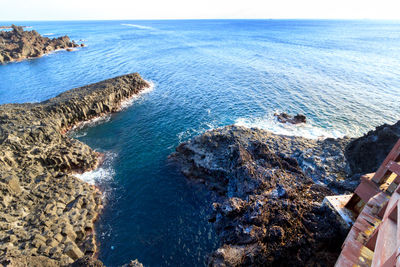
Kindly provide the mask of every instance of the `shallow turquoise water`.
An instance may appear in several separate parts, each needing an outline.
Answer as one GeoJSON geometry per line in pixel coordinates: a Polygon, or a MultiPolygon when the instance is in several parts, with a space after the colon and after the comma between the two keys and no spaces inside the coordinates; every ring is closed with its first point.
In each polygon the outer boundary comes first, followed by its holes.
{"type": "Polygon", "coordinates": [[[0,103],[35,101],[41,101],[72,88],[130,72],[138,72],[146,79],[153,82],[154,90],[142,95],[129,107],[105,121],[78,131],[75,136],[108,156],[104,167],[81,178],[97,182],[105,191],[107,205],[97,226],[101,248],[100,258],[109,266],[115,266],[137,258],[147,266],[204,266],[204,257],[218,245],[212,226],[206,221],[212,197],[200,186],[189,183],[166,159],[178,143],[209,129],[234,123],[265,128],[281,133],[302,135],[315,138],[319,136],[357,136],[383,123],[393,123],[399,119],[400,99],[400,22],[366,21],[314,21],[300,20],[226,21],[115,21],[75,22],[23,22],[43,34],[54,36],[65,34],[76,40],[83,39],[88,46],[73,52],[58,52],[38,59],[0,66],[0,103]],[[295,127],[278,125],[272,118],[275,111],[306,114],[310,121],[308,126],[295,127]]]}

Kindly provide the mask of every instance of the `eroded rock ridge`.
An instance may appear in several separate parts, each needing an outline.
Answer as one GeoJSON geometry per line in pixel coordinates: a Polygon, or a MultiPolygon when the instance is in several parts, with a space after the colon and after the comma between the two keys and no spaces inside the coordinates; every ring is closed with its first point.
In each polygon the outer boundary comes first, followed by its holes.
{"type": "Polygon", "coordinates": [[[85,256],[92,257],[97,250],[94,235],[94,223],[102,206],[101,194],[96,188],[74,177],[73,173],[94,169],[99,164],[99,154],[83,143],[67,136],[65,132],[76,124],[119,110],[121,102],[137,94],[149,85],[137,74],[129,74],[90,85],[70,90],[44,102],[31,104],[5,104],[0,106],[0,265],[23,266],[27,263],[40,263],[44,266],[63,266],[85,256]]]}
{"type": "Polygon", "coordinates": [[[51,39],[47,37],[44,37],[34,30],[30,31],[24,31],[23,27],[12,25],[12,31],[0,31],[0,64],[14,61],[18,61],[29,58],[39,57],[54,50],[63,49],[71,50],[72,49],[79,46],[83,46],[83,44],[79,45],[73,41],[67,36],[60,37],[51,39]]]}

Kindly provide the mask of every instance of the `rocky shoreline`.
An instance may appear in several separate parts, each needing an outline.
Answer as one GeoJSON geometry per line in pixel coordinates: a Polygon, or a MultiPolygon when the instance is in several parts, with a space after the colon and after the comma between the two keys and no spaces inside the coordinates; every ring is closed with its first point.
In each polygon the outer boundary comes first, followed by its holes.
{"type": "MultiPolygon", "coordinates": [[[[0,29],[12,29],[12,25],[10,26],[0,26],[0,29]]],[[[26,26],[20,26],[18,27],[27,28],[27,26],[26,26]]]]}
{"type": "MultiPolygon", "coordinates": [[[[212,130],[179,145],[170,158],[179,163],[182,173],[189,178],[202,182],[219,196],[208,219],[214,223],[222,245],[210,255],[208,265],[216,266],[332,266],[336,260],[347,230],[322,202],[324,196],[353,191],[358,184],[361,174],[374,171],[400,136],[400,121],[393,125],[383,125],[359,138],[350,138],[315,140],[299,137],[282,136],[258,129],[233,126],[212,130]]],[[[137,74],[129,74],[68,91],[41,103],[11,104],[0,104],[0,265],[9,266],[102,266],[101,262],[95,259],[96,249],[94,224],[102,207],[101,191],[77,178],[72,174],[91,170],[97,167],[101,160],[101,154],[65,134],[72,128],[86,121],[120,110],[121,104],[150,86],[137,74]]],[[[142,266],[136,261],[132,261],[129,266],[142,266]]]]}
{"type": "Polygon", "coordinates": [[[78,260],[74,266],[78,266],[84,262],[101,266],[101,262],[93,260],[96,250],[94,223],[102,207],[101,193],[94,187],[74,177],[73,173],[84,172],[97,167],[100,154],[79,141],[68,137],[64,132],[77,124],[119,110],[122,102],[134,96],[150,85],[137,74],[129,74],[86,86],[70,90],[44,102],[20,104],[5,104],[0,106],[0,264],[6,266],[65,266],[78,260]]]}
{"type": "MultiPolygon", "coordinates": [[[[84,44],[78,44],[73,41],[67,36],[60,37],[51,39],[47,37],[42,37],[39,33],[34,30],[25,32],[22,26],[11,25],[12,31],[0,31],[0,64],[2,64],[14,61],[20,61],[26,59],[40,57],[55,50],[66,49],[67,51],[71,51],[77,47],[84,46],[84,44]]],[[[7,29],[5,26],[3,29],[7,29]]]]}
{"type": "Polygon", "coordinates": [[[208,266],[333,266],[340,252],[340,248],[348,230],[322,202],[325,196],[353,191],[359,182],[360,174],[375,171],[393,145],[400,137],[400,121],[394,125],[384,125],[360,138],[351,138],[312,140],[300,137],[281,136],[263,130],[236,126],[229,126],[207,132],[179,145],[170,157],[179,164],[182,173],[190,179],[194,179],[203,183],[211,190],[217,193],[220,197],[213,205],[214,213],[210,215],[210,221],[214,223],[222,245],[209,256],[208,266]]]}

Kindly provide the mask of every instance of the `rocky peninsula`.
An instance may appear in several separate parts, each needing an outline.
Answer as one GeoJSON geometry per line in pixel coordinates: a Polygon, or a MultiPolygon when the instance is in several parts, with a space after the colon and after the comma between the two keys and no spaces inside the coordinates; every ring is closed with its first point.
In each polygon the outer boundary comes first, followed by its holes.
{"type": "Polygon", "coordinates": [[[34,30],[25,32],[22,26],[11,25],[12,31],[0,31],[0,64],[16,61],[20,61],[26,59],[39,57],[52,51],[63,49],[69,51],[79,46],[84,46],[83,44],[79,45],[73,41],[67,36],[60,37],[51,39],[47,37],[44,37],[34,30]]]}
{"type": "Polygon", "coordinates": [[[137,74],[131,74],[70,90],[41,103],[5,104],[0,106],[0,266],[64,266],[75,262],[74,266],[101,266],[101,262],[92,259],[96,252],[94,223],[102,207],[101,193],[93,186],[84,182],[72,175],[96,168],[101,160],[101,155],[85,144],[66,135],[67,130],[80,123],[119,110],[121,102],[130,98],[150,85],[137,74]]]}
{"type": "MultiPolygon", "coordinates": [[[[9,26],[0,26],[0,29],[12,29],[13,27],[13,25],[9,26]]],[[[28,26],[20,26],[19,27],[25,28],[28,26]]]]}
{"type": "Polygon", "coordinates": [[[214,223],[222,245],[210,255],[208,262],[209,266],[333,266],[339,254],[342,243],[349,229],[343,226],[327,206],[322,203],[325,196],[353,191],[358,184],[360,174],[375,171],[400,136],[400,122],[394,125],[384,125],[360,138],[355,139],[349,138],[317,140],[295,137],[277,135],[267,131],[236,126],[229,126],[207,132],[179,145],[170,157],[178,163],[183,174],[189,178],[203,183],[220,197],[213,205],[214,211],[209,220],[214,223]]]}

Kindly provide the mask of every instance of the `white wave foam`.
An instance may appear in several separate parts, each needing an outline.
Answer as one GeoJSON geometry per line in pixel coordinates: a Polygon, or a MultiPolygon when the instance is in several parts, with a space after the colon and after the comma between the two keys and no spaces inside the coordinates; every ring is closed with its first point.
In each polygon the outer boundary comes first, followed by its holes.
{"type": "Polygon", "coordinates": [[[103,184],[108,181],[112,180],[115,175],[115,172],[112,166],[113,164],[114,159],[117,155],[114,153],[109,152],[105,154],[105,159],[101,166],[98,168],[92,171],[85,172],[81,174],[74,174],[74,176],[88,183],[93,185],[101,183],[103,184]]]}
{"type": "Polygon", "coordinates": [[[89,172],[86,172],[82,174],[75,174],[76,177],[90,184],[94,185],[98,183],[99,183],[99,181],[111,180],[114,175],[114,170],[110,169],[105,169],[101,167],[97,169],[89,172]]]}
{"type": "Polygon", "coordinates": [[[120,24],[124,26],[132,27],[140,29],[155,30],[156,30],[155,28],[148,26],[139,25],[135,24],[120,24]]]}
{"type": "Polygon", "coordinates": [[[240,118],[235,121],[235,125],[248,127],[249,128],[258,128],[270,131],[276,134],[291,136],[300,136],[311,139],[339,138],[343,137],[345,135],[343,133],[337,130],[331,130],[327,129],[314,125],[312,121],[309,120],[306,124],[299,124],[281,123],[277,121],[273,115],[263,117],[259,118],[240,118]]]}
{"type": "Polygon", "coordinates": [[[55,34],[53,33],[45,33],[41,35],[45,36],[51,36],[55,34]]]}
{"type": "Polygon", "coordinates": [[[90,127],[106,122],[110,121],[111,117],[111,114],[108,114],[108,115],[97,117],[87,121],[85,121],[74,126],[69,132],[75,137],[82,137],[86,135],[87,133],[76,134],[76,131],[80,130],[85,127],[90,127]]]}
{"type": "MultiPolygon", "coordinates": [[[[67,48],[60,48],[61,49],[56,49],[52,51],[48,52],[42,55],[45,56],[49,56],[60,52],[64,52],[68,50],[67,49],[67,48]]],[[[74,48],[68,48],[69,49],[71,49],[71,51],[76,51],[79,49],[76,47],[74,48]]]]}
{"type": "Polygon", "coordinates": [[[80,132],[82,133],[78,133],[74,134],[74,138],[79,138],[83,137],[87,135],[87,132],[80,132]]]}
{"type": "Polygon", "coordinates": [[[145,81],[149,83],[149,87],[146,88],[140,92],[138,93],[140,94],[135,95],[129,99],[121,102],[120,109],[121,110],[125,109],[133,104],[138,98],[144,94],[146,94],[154,90],[155,86],[153,82],[151,81],[145,81]]]}
{"type": "Polygon", "coordinates": [[[190,138],[204,133],[204,132],[212,130],[218,127],[218,123],[215,121],[211,121],[213,122],[205,122],[201,124],[199,128],[190,128],[184,131],[178,133],[177,136],[179,143],[185,142],[186,141],[190,138]]]}

